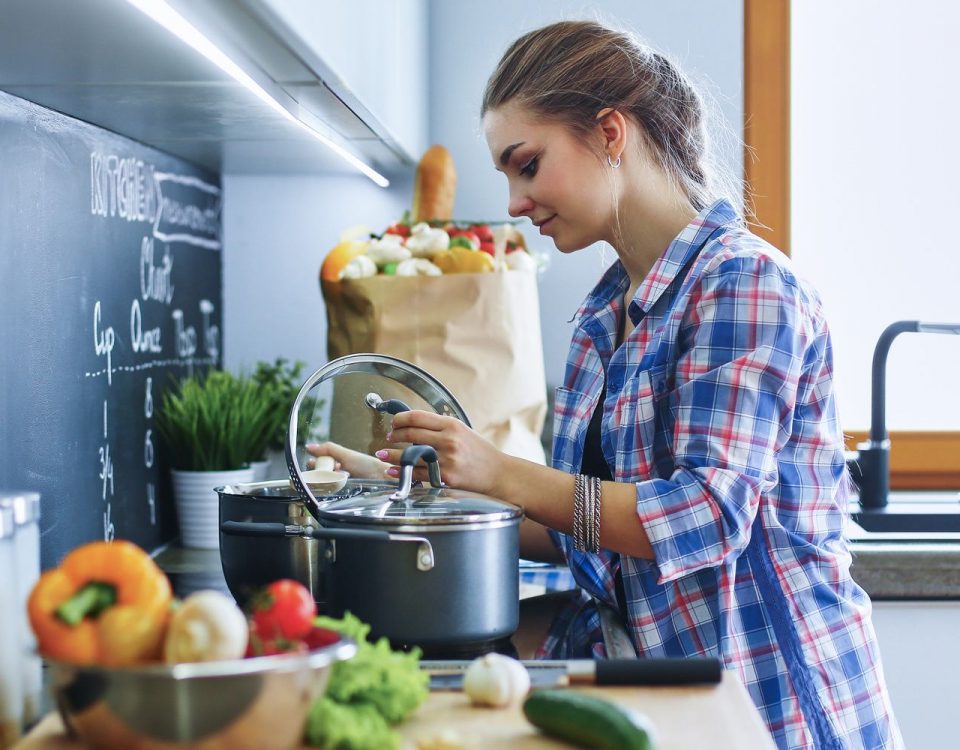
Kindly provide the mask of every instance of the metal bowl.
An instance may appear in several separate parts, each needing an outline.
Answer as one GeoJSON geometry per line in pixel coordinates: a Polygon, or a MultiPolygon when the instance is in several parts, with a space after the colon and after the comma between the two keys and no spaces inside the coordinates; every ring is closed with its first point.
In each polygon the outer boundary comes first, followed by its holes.
{"type": "Polygon", "coordinates": [[[229,661],[119,668],[83,666],[48,660],[53,694],[66,727],[92,748],[134,750],[178,750],[189,748],[208,750],[239,750],[288,749],[299,745],[310,703],[326,689],[333,663],[354,656],[357,645],[344,637],[336,643],[305,654],[287,654],[229,661]]]}

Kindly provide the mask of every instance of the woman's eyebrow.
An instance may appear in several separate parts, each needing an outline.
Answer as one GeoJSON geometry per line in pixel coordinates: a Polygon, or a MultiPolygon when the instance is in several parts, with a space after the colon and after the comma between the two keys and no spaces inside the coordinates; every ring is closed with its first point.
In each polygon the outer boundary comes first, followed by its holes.
{"type": "Polygon", "coordinates": [[[503,151],[500,156],[500,165],[506,166],[514,150],[520,146],[524,145],[525,142],[519,142],[506,147],[503,151]]]}

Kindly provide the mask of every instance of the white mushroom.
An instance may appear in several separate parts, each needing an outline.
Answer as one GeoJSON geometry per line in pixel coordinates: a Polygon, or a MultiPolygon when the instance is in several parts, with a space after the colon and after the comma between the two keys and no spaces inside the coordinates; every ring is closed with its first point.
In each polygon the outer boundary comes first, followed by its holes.
{"type": "Polygon", "coordinates": [[[464,679],[464,690],[473,704],[497,707],[503,707],[522,701],[530,687],[530,677],[525,666],[517,660],[500,654],[490,653],[474,660],[467,669],[464,679]]]}
{"type": "Polygon", "coordinates": [[[247,619],[231,598],[216,590],[203,590],[189,595],[171,616],[164,644],[164,656],[167,663],[194,662],[236,659],[243,658],[247,645],[249,633],[247,619]]]}
{"type": "Polygon", "coordinates": [[[369,277],[377,275],[377,267],[375,262],[367,255],[358,255],[349,261],[340,274],[340,279],[356,279],[369,277]]]}
{"type": "Polygon", "coordinates": [[[412,226],[411,235],[406,241],[406,246],[414,257],[431,258],[438,253],[449,249],[450,236],[442,229],[430,227],[428,223],[422,222],[412,226]]]}
{"type": "Polygon", "coordinates": [[[443,275],[441,269],[428,259],[424,258],[410,258],[399,263],[396,270],[396,276],[415,276],[419,275],[428,276],[439,276],[443,275]]]}
{"type": "Polygon", "coordinates": [[[376,265],[381,267],[389,263],[398,263],[411,258],[411,252],[402,244],[403,238],[396,235],[386,234],[382,239],[370,241],[366,256],[373,260],[376,265]]]}
{"type": "Polygon", "coordinates": [[[516,250],[506,254],[504,260],[506,267],[512,270],[537,271],[537,262],[528,252],[521,250],[516,250]]]}

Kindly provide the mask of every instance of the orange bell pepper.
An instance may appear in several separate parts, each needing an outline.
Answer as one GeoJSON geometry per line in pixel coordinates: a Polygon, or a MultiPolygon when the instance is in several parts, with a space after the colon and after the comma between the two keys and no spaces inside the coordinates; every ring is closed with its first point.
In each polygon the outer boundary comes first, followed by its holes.
{"type": "Polygon", "coordinates": [[[83,545],[69,553],[58,568],[43,573],[31,592],[28,602],[28,617],[37,638],[40,653],[47,657],[79,664],[130,665],[159,658],[172,599],[169,580],[147,553],[133,543],[117,540],[112,542],[95,542],[83,545]]]}

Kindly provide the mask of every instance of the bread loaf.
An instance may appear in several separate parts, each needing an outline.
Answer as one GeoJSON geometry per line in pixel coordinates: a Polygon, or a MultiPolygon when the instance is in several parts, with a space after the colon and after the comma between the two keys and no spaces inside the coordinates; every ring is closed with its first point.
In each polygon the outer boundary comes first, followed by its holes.
{"type": "Polygon", "coordinates": [[[424,153],[417,167],[415,179],[412,213],[413,222],[450,219],[453,215],[453,210],[456,187],[456,174],[452,156],[446,148],[440,145],[433,145],[424,153]]]}

